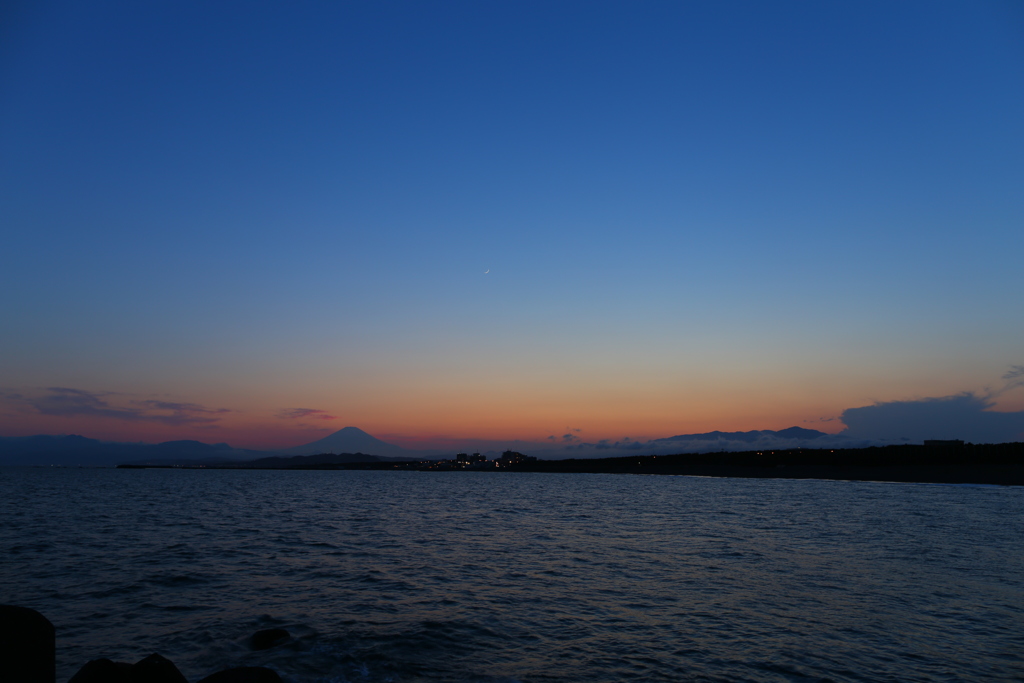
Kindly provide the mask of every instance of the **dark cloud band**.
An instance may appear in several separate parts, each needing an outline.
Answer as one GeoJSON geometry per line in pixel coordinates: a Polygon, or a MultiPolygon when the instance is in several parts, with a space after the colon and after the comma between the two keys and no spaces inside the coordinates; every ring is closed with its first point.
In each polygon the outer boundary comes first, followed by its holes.
{"type": "Polygon", "coordinates": [[[113,419],[131,422],[150,422],[174,426],[183,425],[211,425],[217,423],[222,415],[231,411],[223,408],[214,409],[193,403],[172,402],[149,399],[115,403],[111,397],[122,396],[113,392],[97,392],[65,387],[48,387],[42,395],[29,396],[19,395],[13,401],[44,415],[70,417],[89,417],[113,419]]]}

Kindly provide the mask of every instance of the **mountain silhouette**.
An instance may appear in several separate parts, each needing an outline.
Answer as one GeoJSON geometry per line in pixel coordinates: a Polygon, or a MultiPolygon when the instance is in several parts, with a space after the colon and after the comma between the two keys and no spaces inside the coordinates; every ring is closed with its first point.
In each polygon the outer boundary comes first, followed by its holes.
{"type": "Polygon", "coordinates": [[[276,451],[289,455],[311,455],[325,453],[356,453],[392,457],[416,457],[417,453],[382,441],[356,427],[348,426],[331,434],[325,438],[306,444],[287,449],[276,451]]]}
{"type": "Polygon", "coordinates": [[[127,462],[146,461],[158,462],[206,460],[211,461],[227,461],[266,456],[266,452],[233,448],[226,443],[208,444],[192,440],[169,441],[157,444],[106,442],[77,435],[56,436],[36,435],[27,437],[0,437],[0,465],[111,466],[127,462]]]}
{"type": "Polygon", "coordinates": [[[654,443],[661,442],[684,441],[728,441],[751,442],[766,438],[774,438],[804,440],[815,439],[826,435],[826,433],[816,430],[802,428],[796,426],[777,431],[769,430],[754,430],[743,432],[728,432],[714,431],[705,433],[677,435],[653,440],[654,443]]]}
{"type": "Polygon", "coordinates": [[[816,439],[827,434],[820,431],[794,426],[786,429],[775,431],[775,437],[798,439],[816,439]]]}

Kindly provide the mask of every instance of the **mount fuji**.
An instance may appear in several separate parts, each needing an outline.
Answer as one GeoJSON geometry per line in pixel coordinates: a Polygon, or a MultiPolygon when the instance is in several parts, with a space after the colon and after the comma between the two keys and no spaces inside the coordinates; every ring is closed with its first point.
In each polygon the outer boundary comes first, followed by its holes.
{"type": "Polygon", "coordinates": [[[311,455],[325,453],[361,453],[365,455],[376,455],[395,458],[407,458],[414,459],[420,456],[421,452],[407,449],[382,441],[356,427],[348,426],[331,434],[324,438],[313,442],[287,449],[278,449],[274,452],[290,455],[311,455]]]}

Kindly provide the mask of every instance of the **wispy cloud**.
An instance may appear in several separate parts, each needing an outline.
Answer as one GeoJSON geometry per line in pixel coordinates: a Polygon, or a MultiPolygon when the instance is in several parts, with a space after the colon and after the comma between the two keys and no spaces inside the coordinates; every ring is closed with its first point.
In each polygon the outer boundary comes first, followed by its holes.
{"type": "Polygon", "coordinates": [[[560,437],[556,437],[554,434],[547,437],[547,441],[558,442],[564,444],[577,444],[581,442],[581,438],[575,435],[583,431],[579,428],[566,427],[566,433],[560,437]]]}
{"type": "MultiPolygon", "coordinates": [[[[575,434],[577,434],[583,431],[579,428],[566,427],[566,433],[561,436],[560,440],[562,444],[579,444],[582,440],[575,434]]],[[[552,436],[552,440],[554,440],[552,436]]]]}
{"type": "Polygon", "coordinates": [[[27,396],[22,394],[7,394],[7,400],[25,406],[43,415],[67,417],[81,416],[113,419],[131,422],[151,422],[174,426],[189,425],[212,425],[220,420],[222,415],[231,411],[223,408],[208,408],[199,404],[163,401],[154,399],[118,401],[115,397],[125,396],[114,392],[97,392],[65,387],[48,387],[42,395],[27,396]]]}
{"type": "Polygon", "coordinates": [[[276,416],[281,419],[292,419],[290,420],[305,419],[334,420],[338,417],[328,414],[325,410],[305,408],[293,408],[291,409],[284,409],[278,412],[276,416]]]}
{"type": "Polygon", "coordinates": [[[994,397],[1017,387],[1024,386],[1024,366],[1020,365],[1013,365],[1009,371],[1001,377],[1005,382],[1004,386],[999,390],[993,394],[994,397]]]}

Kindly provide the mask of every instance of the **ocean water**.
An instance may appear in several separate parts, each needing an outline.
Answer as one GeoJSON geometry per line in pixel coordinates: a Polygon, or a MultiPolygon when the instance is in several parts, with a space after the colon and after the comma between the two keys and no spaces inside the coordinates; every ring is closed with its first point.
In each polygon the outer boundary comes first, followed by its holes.
{"type": "Polygon", "coordinates": [[[0,601],[34,607],[56,624],[58,639],[58,681],[65,681],[87,660],[102,657],[131,662],[156,651],[172,659],[191,682],[226,666],[267,665],[291,682],[532,681],[948,681],[1024,680],[1024,488],[647,476],[495,473],[205,471],[0,468],[0,601]],[[286,627],[295,637],[290,643],[262,652],[249,651],[247,636],[267,627],[286,627]]]}

